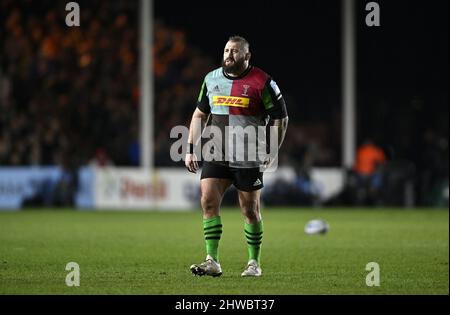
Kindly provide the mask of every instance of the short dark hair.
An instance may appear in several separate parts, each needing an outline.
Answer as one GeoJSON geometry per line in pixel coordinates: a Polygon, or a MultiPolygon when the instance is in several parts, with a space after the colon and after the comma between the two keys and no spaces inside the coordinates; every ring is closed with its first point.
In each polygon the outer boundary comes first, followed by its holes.
{"type": "Polygon", "coordinates": [[[241,43],[242,45],[248,49],[249,52],[250,50],[250,45],[248,41],[243,37],[239,35],[234,35],[229,37],[228,41],[237,42],[241,43]]]}

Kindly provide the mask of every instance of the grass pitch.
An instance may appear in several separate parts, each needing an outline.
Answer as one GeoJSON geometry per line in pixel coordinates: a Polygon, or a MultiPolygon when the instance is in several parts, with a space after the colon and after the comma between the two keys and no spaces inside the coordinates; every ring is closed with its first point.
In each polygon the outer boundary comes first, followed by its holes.
{"type": "Polygon", "coordinates": [[[238,209],[222,210],[223,232],[220,248],[220,257],[223,273],[221,278],[193,277],[189,270],[189,265],[202,261],[205,255],[200,211],[176,213],[148,212],[88,212],[68,210],[31,210],[14,213],[0,213],[0,294],[167,294],[171,295],[198,294],[449,294],[449,210],[422,209],[418,210],[391,209],[377,210],[373,209],[359,210],[334,209],[320,210],[296,209],[273,209],[263,209],[264,231],[262,254],[263,277],[259,278],[241,278],[240,274],[245,266],[247,259],[246,243],[243,231],[243,219],[238,209]],[[307,236],[303,231],[306,221],[321,217],[329,222],[330,230],[327,235],[307,236]],[[65,283],[67,263],[74,261],[80,265],[80,287],[68,287],[65,283]],[[380,267],[380,287],[368,287],[365,280],[368,273],[365,269],[367,262],[377,262],[380,267]]]}

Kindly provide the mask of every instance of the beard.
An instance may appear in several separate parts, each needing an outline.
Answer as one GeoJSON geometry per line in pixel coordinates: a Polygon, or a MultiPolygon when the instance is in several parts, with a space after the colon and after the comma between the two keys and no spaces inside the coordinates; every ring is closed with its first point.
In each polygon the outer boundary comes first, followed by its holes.
{"type": "Polygon", "coordinates": [[[245,59],[240,59],[242,60],[232,60],[235,62],[229,65],[226,65],[225,60],[222,60],[222,66],[226,73],[239,74],[245,70],[245,59]]]}

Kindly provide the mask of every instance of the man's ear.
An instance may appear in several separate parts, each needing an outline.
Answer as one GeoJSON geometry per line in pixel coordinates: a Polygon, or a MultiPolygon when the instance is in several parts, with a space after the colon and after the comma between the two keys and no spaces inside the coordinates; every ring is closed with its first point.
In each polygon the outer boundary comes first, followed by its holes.
{"type": "Polygon", "coordinates": [[[249,61],[251,57],[251,53],[249,51],[247,54],[246,52],[245,59],[247,61],[249,61]]]}

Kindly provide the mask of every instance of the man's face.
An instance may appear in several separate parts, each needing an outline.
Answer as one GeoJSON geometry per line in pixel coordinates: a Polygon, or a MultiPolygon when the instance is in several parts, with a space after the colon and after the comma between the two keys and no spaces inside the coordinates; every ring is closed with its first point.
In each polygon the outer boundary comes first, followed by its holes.
{"type": "Polygon", "coordinates": [[[224,49],[223,59],[222,62],[222,66],[227,73],[239,74],[246,69],[248,65],[249,53],[247,49],[242,44],[238,42],[228,41],[224,49]]]}

